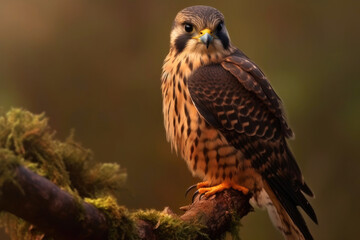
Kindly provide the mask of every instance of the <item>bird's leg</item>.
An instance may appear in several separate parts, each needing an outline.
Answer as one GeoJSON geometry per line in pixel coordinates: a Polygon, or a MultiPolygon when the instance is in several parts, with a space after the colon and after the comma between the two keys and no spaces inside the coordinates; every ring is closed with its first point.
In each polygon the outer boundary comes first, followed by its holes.
{"type": "MultiPolygon", "coordinates": [[[[220,192],[226,189],[228,189],[232,188],[236,190],[241,192],[246,195],[249,191],[249,189],[243,186],[237,184],[231,181],[225,180],[227,181],[225,181],[218,185],[210,187],[205,187],[210,185],[206,185],[204,186],[201,182],[200,185],[202,187],[198,188],[198,193],[200,194],[204,194],[206,198],[218,192],[220,192]]],[[[199,184],[198,185],[199,187],[199,184]]]]}

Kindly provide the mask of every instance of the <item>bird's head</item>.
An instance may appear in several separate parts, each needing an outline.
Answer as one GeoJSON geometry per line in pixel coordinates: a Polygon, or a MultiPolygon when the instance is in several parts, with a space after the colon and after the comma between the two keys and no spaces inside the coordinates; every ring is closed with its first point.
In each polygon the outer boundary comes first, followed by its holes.
{"type": "Polygon", "coordinates": [[[230,46],[230,40],[229,35],[225,26],[223,14],[216,9],[208,6],[192,6],[181,10],[176,16],[172,28],[170,38],[170,47],[174,49],[178,53],[184,52],[195,53],[227,52],[230,46]]]}

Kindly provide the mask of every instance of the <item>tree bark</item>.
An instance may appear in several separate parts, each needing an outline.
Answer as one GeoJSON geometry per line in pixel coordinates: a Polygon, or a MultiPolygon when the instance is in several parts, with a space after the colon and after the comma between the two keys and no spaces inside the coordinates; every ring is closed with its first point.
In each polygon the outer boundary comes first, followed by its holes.
{"type": "MultiPolygon", "coordinates": [[[[109,224],[104,214],[92,205],[74,197],[45,178],[38,175],[22,166],[19,166],[14,169],[14,174],[13,181],[6,182],[1,186],[0,205],[0,210],[9,212],[35,225],[42,231],[55,239],[75,239],[79,240],[84,239],[109,239],[109,224]]],[[[249,204],[250,193],[246,196],[241,193],[234,190],[226,190],[209,198],[195,199],[194,203],[186,207],[186,212],[179,218],[183,221],[196,224],[200,224],[206,226],[203,231],[212,239],[217,239],[223,234],[231,228],[234,223],[234,219],[238,220],[253,209],[249,204]]],[[[156,226],[149,222],[142,220],[135,220],[137,238],[144,239],[160,239],[156,234],[156,226]]],[[[170,213],[173,217],[178,218],[178,217],[170,213]]]]}
{"type": "Polygon", "coordinates": [[[56,185],[45,178],[38,175],[22,166],[18,166],[15,170],[14,182],[4,182],[1,190],[2,194],[0,198],[0,210],[4,210],[13,214],[37,226],[40,230],[56,239],[107,239],[107,227],[106,217],[96,208],[92,205],[82,201],[81,199],[76,199],[68,193],[62,190],[56,185]]]}
{"type": "MultiPolygon", "coordinates": [[[[206,226],[207,226],[206,232],[211,239],[219,239],[220,236],[231,228],[235,221],[239,221],[242,217],[248,214],[253,209],[249,203],[249,200],[251,196],[250,194],[244,195],[238,191],[231,189],[222,192],[207,199],[203,197],[200,201],[198,197],[195,201],[180,218],[184,221],[188,221],[191,222],[196,221],[206,226]]],[[[234,224],[240,224],[238,222],[234,224]]]]}

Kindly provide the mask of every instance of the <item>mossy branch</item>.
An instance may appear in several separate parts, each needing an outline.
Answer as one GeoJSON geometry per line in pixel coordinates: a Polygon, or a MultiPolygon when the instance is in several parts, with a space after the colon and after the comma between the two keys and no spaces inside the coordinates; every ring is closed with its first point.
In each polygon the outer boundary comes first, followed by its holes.
{"type": "Polygon", "coordinates": [[[65,143],[53,139],[53,135],[47,125],[47,119],[42,115],[35,115],[20,109],[13,109],[0,119],[0,210],[2,214],[0,218],[0,223],[5,226],[12,239],[44,239],[50,237],[57,239],[186,239],[219,239],[225,236],[225,232],[234,232],[233,236],[238,236],[239,219],[253,209],[249,204],[249,196],[245,196],[236,191],[228,190],[209,198],[196,199],[192,205],[185,207],[185,213],[181,216],[174,215],[167,207],[163,212],[152,210],[142,210],[130,211],[123,207],[118,205],[115,197],[125,178],[125,172],[116,164],[96,164],[91,162],[92,156],[91,151],[85,149],[75,142],[71,136],[65,143]]]}
{"type": "Polygon", "coordinates": [[[105,215],[100,212],[94,206],[79,199],[64,191],[48,180],[36,174],[21,165],[14,169],[13,181],[4,183],[1,188],[2,195],[0,198],[0,209],[11,213],[22,218],[38,227],[42,231],[50,236],[53,236],[59,239],[107,239],[107,234],[108,226],[105,215]]]}

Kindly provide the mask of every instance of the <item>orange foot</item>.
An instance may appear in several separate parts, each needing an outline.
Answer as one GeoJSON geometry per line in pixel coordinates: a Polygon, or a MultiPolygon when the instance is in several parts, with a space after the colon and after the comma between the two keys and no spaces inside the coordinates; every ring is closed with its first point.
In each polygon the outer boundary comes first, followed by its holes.
{"type": "Polygon", "coordinates": [[[209,184],[207,182],[203,182],[198,184],[198,192],[202,195],[203,193],[205,197],[208,197],[218,192],[220,192],[226,189],[228,189],[232,188],[241,192],[246,195],[247,193],[248,195],[249,189],[247,188],[229,181],[225,181],[220,184],[215,186],[209,187],[208,188],[209,184]]]}
{"type": "Polygon", "coordinates": [[[189,191],[195,188],[197,188],[197,190],[194,194],[192,200],[193,202],[197,194],[200,194],[200,199],[203,195],[206,197],[208,197],[215,194],[215,193],[223,191],[223,190],[232,188],[241,192],[246,195],[249,191],[249,189],[240,185],[234,183],[230,181],[225,181],[220,184],[215,186],[211,186],[210,183],[205,181],[206,182],[201,182],[190,187],[187,189],[185,197],[189,191]]]}

